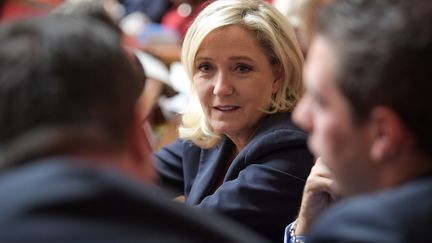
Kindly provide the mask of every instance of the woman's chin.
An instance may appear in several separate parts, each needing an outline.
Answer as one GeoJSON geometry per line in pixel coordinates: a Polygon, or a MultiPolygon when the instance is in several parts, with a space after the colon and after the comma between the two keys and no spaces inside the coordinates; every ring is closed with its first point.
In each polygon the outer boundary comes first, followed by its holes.
{"type": "Polygon", "coordinates": [[[232,123],[216,123],[218,124],[213,124],[212,127],[215,133],[218,134],[224,135],[228,135],[234,132],[232,131],[235,130],[232,123]]]}

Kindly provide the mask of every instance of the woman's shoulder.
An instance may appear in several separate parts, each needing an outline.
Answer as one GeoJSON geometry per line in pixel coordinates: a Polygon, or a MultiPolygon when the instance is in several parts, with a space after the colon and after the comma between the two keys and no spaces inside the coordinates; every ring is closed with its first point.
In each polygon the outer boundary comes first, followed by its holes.
{"type": "Polygon", "coordinates": [[[278,113],[269,115],[262,120],[261,121],[257,129],[256,135],[255,135],[253,140],[259,140],[268,137],[272,139],[282,138],[291,139],[298,139],[307,140],[308,134],[293,123],[291,117],[291,112],[287,112],[285,113],[278,113]]]}
{"type": "Polygon", "coordinates": [[[194,154],[198,153],[203,149],[199,147],[199,146],[195,144],[190,140],[179,138],[178,138],[173,142],[163,147],[158,151],[154,153],[157,157],[160,156],[164,157],[168,154],[176,154],[181,157],[185,154],[194,154]]]}
{"type": "Polygon", "coordinates": [[[276,114],[270,115],[263,120],[262,120],[260,125],[255,135],[249,143],[245,148],[246,152],[261,153],[272,153],[279,150],[280,151],[291,149],[297,148],[307,150],[307,142],[308,134],[296,126],[291,120],[291,113],[278,113],[276,114]]]}

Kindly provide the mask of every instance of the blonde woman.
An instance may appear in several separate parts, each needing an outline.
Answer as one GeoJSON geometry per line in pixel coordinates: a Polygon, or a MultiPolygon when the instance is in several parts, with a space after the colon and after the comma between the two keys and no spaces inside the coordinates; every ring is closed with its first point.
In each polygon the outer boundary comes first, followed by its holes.
{"type": "Polygon", "coordinates": [[[183,45],[182,62],[192,82],[193,96],[189,109],[183,114],[179,140],[155,154],[155,167],[161,178],[161,184],[175,189],[185,197],[185,203],[209,212],[221,213],[276,241],[282,242],[284,228],[296,215],[299,209],[304,182],[313,163],[313,159],[306,145],[307,135],[291,123],[291,112],[304,91],[301,78],[303,58],[293,30],[288,24],[282,14],[269,4],[260,0],[218,0],[208,5],[198,16],[187,32],[183,45]]]}

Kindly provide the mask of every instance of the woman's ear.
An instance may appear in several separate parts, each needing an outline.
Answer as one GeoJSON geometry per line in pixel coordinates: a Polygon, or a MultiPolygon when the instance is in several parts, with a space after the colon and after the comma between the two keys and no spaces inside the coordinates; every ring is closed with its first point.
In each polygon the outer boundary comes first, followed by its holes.
{"type": "Polygon", "coordinates": [[[284,76],[284,71],[281,64],[279,64],[274,67],[274,78],[273,82],[272,93],[274,94],[279,90],[283,83],[285,75],[284,76]]]}
{"type": "Polygon", "coordinates": [[[402,150],[404,146],[405,134],[406,129],[401,120],[398,114],[391,109],[383,106],[380,106],[373,109],[370,116],[369,124],[371,127],[371,134],[372,142],[370,151],[370,155],[373,161],[378,162],[382,161],[386,161],[399,154],[402,150]]]}

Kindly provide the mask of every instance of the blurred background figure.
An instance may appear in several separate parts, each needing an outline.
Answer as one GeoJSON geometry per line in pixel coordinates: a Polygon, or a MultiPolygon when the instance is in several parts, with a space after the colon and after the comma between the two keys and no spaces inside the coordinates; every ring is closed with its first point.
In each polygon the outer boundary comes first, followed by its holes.
{"type": "Polygon", "coordinates": [[[132,47],[128,46],[122,31],[118,25],[118,24],[109,11],[109,6],[106,5],[107,1],[103,0],[76,0],[74,1],[69,1],[62,4],[55,8],[51,13],[53,15],[61,15],[70,16],[76,18],[84,18],[94,20],[100,22],[110,28],[120,36],[118,37],[123,39],[123,48],[128,54],[129,59],[135,68],[136,78],[130,81],[137,81],[137,91],[140,95],[136,102],[141,103],[141,115],[143,124],[147,121],[147,117],[151,111],[152,107],[146,103],[148,100],[143,101],[144,97],[150,94],[145,94],[145,88],[149,85],[148,82],[152,82],[154,80],[147,81],[149,80],[146,74],[143,63],[139,59],[137,55],[139,51],[132,47]]]}
{"type": "MultiPolygon", "coordinates": [[[[167,144],[173,141],[177,136],[177,132],[176,128],[179,122],[177,115],[180,111],[184,110],[188,102],[190,95],[190,90],[187,76],[182,66],[177,62],[168,61],[155,55],[141,44],[138,36],[129,35],[119,28],[119,22],[124,19],[128,9],[134,9],[127,6],[135,5],[156,5],[161,1],[145,1],[141,3],[135,2],[111,0],[28,0],[8,0],[3,2],[6,14],[1,16],[1,21],[5,22],[9,20],[38,15],[47,15],[54,9],[58,12],[63,12],[67,14],[89,15],[101,19],[106,23],[117,29],[122,34],[123,42],[125,49],[129,52],[131,57],[137,65],[141,64],[141,68],[145,74],[145,78],[141,81],[145,82],[144,89],[140,101],[142,104],[142,120],[145,121],[143,126],[147,127],[148,137],[156,148],[160,148],[163,144],[167,144]]],[[[172,60],[178,60],[180,45],[177,40],[175,42],[176,58],[172,60]]],[[[169,47],[164,45],[162,48],[155,48],[159,50],[167,50],[170,54],[169,47]]],[[[163,41],[171,41],[178,38],[163,37],[163,41]]],[[[168,11],[169,7],[175,7],[171,1],[164,13],[168,11]]]]}
{"type": "Polygon", "coordinates": [[[112,6],[112,1],[100,0],[76,0],[63,3],[52,12],[55,14],[71,15],[79,17],[91,17],[107,24],[121,34],[123,38],[123,44],[125,48],[129,53],[132,60],[136,65],[139,74],[143,89],[139,102],[142,102],[142,119],[145,127],[151,129],[146,129],[150,139],[155,137],[153,131],[161,120],[158,115],[159,107],[159,101],[160,95],[164,93],[169,88],[169,71],[165,64],[156,58],[138,49],[134,43],[134,40],[129,36],[124,34],[120,28],[116,19],[117,18],[111,9],[118,8],[112,6]]]}
{"type": "MultiPolygon", "coordinates": [[[[144,12],[134,12],[123,18],[120,24],[125,33],[132,36],[135,36],[141,49],[150,54],[159,58],[168,65],[172,63],[180,60],[181,43],[188,28],[192,22],[204,6],[206,0],[170,0],[168,7],[162,15],[160,22],[152,21],[144,12]]],[[[143,1],[142,1],[141,6],[151,6],[143,1]]]]}
{"type": "Polygon", "coordinates": [[[147,22],[160,23],[162,18],[166,12],[172,5],[171,0],[156,0],[158,1],[152,0],[120,0],[120,2],[124,7],[124,15],[127,16],[131,14],[141,14],[143,19],[149,21],[147,22]]]}

